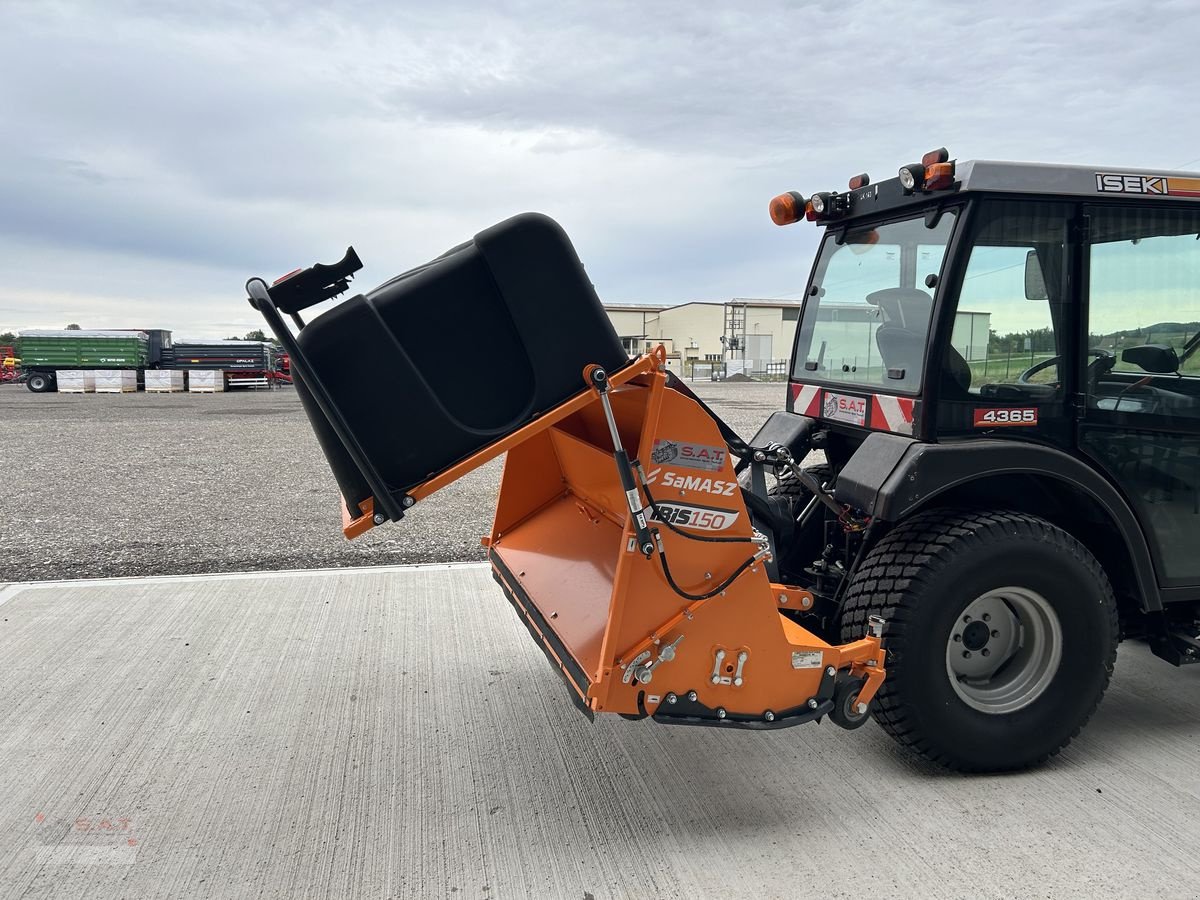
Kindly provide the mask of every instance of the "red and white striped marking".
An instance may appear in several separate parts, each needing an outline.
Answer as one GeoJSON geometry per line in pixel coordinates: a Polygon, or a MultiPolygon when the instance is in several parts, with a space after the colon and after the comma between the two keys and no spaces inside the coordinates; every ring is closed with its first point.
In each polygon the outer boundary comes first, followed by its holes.
{"type": "Polygon", "coordinates": [[[820,411],[820,390],[817,386],[802,384],[791,384],[793,403],[793,412],[800,415],[816,417],[820,411]]]}
{"type": "Polygon", "coordinates": [[[914,413],[915,403],[914,399],[877,394],[872,396],[871,427],[876,430],[884,430],[900,434],[912,434],[914,426],[914,413]]]}

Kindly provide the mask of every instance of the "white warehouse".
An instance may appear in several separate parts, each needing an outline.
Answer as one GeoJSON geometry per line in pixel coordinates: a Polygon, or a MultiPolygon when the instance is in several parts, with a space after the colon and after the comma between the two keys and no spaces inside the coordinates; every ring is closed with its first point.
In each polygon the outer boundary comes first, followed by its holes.
{"type": "Polygon", "coordinates": [[[736,298],[725,303],[696,301],[669,307],[634,304],[604,306],[628,353],[636,355],[661,342],[665,345],[670,359],[677,360],[681,371],[689,373],[694,365],[728,363],[731,372],[740,368],[748,372],[775,372],[783,375],[790,357],[801,306],[800,302],[736,298]]]}

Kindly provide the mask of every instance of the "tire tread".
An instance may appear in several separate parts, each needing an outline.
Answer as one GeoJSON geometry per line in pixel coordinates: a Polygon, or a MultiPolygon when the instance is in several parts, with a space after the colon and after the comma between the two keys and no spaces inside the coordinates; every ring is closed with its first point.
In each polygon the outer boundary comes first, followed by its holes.
{"type": "MultiPolygon", "coordinates": [[[[1107,576],[1095,557],[1071,534],[1034,515],[1008,510],[974,511],[935,509],[920,514],[894,528],[869,552],[847,589],[841,614],[841,637],[844,642],[856,639],[866,632],[869,615],[879,615],[885,619],[885,649],[889,642],[902,644],[913,623],[907,614],[929,594],[928,585],[951,560],[956,550],[965,544],[1011,535],[1052,543],[1057,551],[1071,556],[1094,574],[1106,595],[1105,609],[1111,636],[1102,689],[1070,734],[1052,751],[1008,768],[1017,769],[1038,765],[1059,752],[1075,738],[1094,713],[1109,682],[1115,662],[1118,630],[1117,608],[1107,576]]],[[[978,766],[934,747],[912,720],[898,689],[904,678],[903,662],[893,670],[891,653],[888,655],[888,675],[873,705],[875,719],[890,736],[924,758],[939,765],[964,772],[997,771],[995,767],[978,766]]]]}

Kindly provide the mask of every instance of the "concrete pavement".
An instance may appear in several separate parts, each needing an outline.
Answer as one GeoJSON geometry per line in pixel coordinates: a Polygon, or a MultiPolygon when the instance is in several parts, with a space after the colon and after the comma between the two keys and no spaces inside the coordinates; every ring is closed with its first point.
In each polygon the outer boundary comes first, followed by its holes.
{"type": "Polygon", "coordinates": [[[1001,777],[952,776],[911,760],[872,724],[852,734],[824,724],[768,733],[672,728],[605,717],[587,723],[480,565],[0,586],[0,897],[594,897],[1195,897],[1200,895],[1200,669],[1174,670],[1136,644],[1123,644],[1110,693],[1081,738],[1039,771],[1001,777]]]}

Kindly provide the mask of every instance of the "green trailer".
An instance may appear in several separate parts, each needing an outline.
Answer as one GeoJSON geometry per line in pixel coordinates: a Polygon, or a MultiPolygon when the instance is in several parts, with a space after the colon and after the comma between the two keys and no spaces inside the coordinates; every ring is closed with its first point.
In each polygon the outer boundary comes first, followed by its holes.
{"type": "Polygon", "coordinates": [[[22,364],[29,390],[40,393],[56,390],[58,372],[63,370],[86,369],[125,369],[144,370],[150,363],[151,342],[147,333],[141,331],[59,330],[31,330],[21,332],[22,364]]]}

